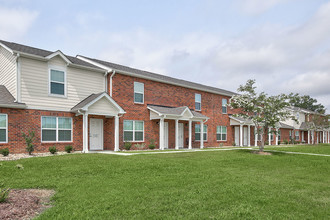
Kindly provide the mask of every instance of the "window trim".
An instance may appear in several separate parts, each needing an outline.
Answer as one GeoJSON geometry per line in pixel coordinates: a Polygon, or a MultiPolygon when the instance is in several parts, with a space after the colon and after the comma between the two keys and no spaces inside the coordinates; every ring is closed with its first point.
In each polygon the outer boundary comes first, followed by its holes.
{"type": "Polygon", "coordinates": [[[216,127],[220,127],[220,133],[217,132],[217,129],[216,132],[216,140],[218,141],[227,141],[227,138],[228,130],[227,126],[218,126],[216,127]],[[217,135],[220,134],[221,139],[222,139],[222,135],[225,133],[222,133],[222,127],[226,127],[226,136],[225,140],[220,140],[217,139],[217,135]]]}
{"type": "Polygon", "coordinates": [[[222,111],[222,114],[228,114],[228,110],[227,106],[228,104],[228,100],[224,98],[222,98],[222,104],[221,102],[222,106],[222,109],[221,107],[222,111]],[[226,100],[226,104],[224,107],[223,103],[223,100],[226,100]],[[226,112],[223,112],[223,108],[225,107],[226,108],[226,112]]]}
{"type": "Polygon", "coordinates": [[[281,141],[281,130],[278,130],[277,137],[278,135],[278,141],[281,141]]]}
{"type": "Polygon", "coordinates": [[[66,68],[55,66],[49,66],[48,71],[48,96],[63,98],[67,98],[67,77],[66,68]],[[62,82],[51,81],[51,70],[59,71],[64,72],[64,95],[56,94],[51,93],[51,83],[53,82],[60,83],[62,82]]]}
{"type": "Polygon", "coordinates": [[[8,143],[8,114],[4,114],[0,113],[0,115],[5,115],[6,117],[6,127],[4,128],[5,127],[1,127],[1,129],[5,129],[6,131],[6,138],[5,142],[0,141],[0,144],[4,144],[8,143]]]}
{"type": "Polygon", "coordinates": [[[300,134],[299,130],[296,130],[295,133],[295,141],[299,141],[300,139],[300,134]],[[298,131],[298,135],[297,137],[297,133],[298,131]],[[298,140],[297,138],[298,136],[298,140]]]}
{"type": "Polygon", "coordinates": [[[133,96],[134,100],[134,104],[144,104],[144,83],[140,82],[134,81],[134,86],[133,84],[134,89],[133,87],[134,93],[134,98],[133,96]],[[142,84],[143,86],[143,93],[139,92],[137,92],[135,90],[135,84],[142,84]],[[136,102],[135,99],[135,94],[137,93],[138,94],[142,94],[142,99],[143,97],[142,102],[136,102]]]}
{"type": "MultiPolygon", "coordinates": [[[[207,142],[208,140],[208,128],[207,130],[208,127],[209,126],[204,124],[205,127],[206,125],[206,129],[203,130],[204,133],[206,133],[206,140],[203,140],[203,142],[207,142]]],[[[196,125],[201,125],[199,124],[195,124],[195,133],[194,131],[195,135],[195,142],[200,142],[200,140],[196,140],[196,129],[196,125]]],[[[200,132],[202,131],[198,132],[197,133],[202,133],[200,132]]],[[[203,136],[204,138],[204,135],[203,136]]]]}
{"type": "Polygon", "coordinates": [[[143,120],[125,120],[123,122],[123,142],[127,142],[140,143],[144,142],[145,136],[145,126],[144,126],[145,124],[143,120]],[[143,122],[143,140],[139,141],[136,141],[135,138],[135,123],[136,121],[139,122],[143,122]],[[132,131],[133,133],[133,139],[134,140],[130,141],[125,140],[124,132],[126,131],[132,131]],[[132,121],[133,123],[133,130],[125,130],[124,126],[124,122],[127,121],[132,121]]]}
{"type": "Polygon", "coordinates": [[[73,122],[72,117],[67,117],[51,116],[41,116],[41,128],[40,126],[41,132],[41,138],[40,136],[41,143],[69,143],[73,142],[73,122]],[[58,125],[58,118],[70,118],[71,120],[71,129],[59,129],[62,130],[71,130],[71,140],[69,141],[59,141],[58,138],[58,134],[59,130],[58,125]],[[53,128],[42,128],[42,118],[44,117],[51,117],[56,118],[56,127],[55,129],[53,128]],[[56,140],[54,141],[43,141],[42,138],[42,131],[44,130],[54,130],[56,131],[56,140]]]}
{"type": "Polygon", "coordinates": [[[202,107],[202,95],[199,93],[195,93],[195,111],[201,111],[202,107]],[[197,102],[196,99],[196,95],[199,95],[200,97],[200,102],[197,102]],[[200,109],[196,109],[196,103],[199,103],[200,105],[200,109]]]}

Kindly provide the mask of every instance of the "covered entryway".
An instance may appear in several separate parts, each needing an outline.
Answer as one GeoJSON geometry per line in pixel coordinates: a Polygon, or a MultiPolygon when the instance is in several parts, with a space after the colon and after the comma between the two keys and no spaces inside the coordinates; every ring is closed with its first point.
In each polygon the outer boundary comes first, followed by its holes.
{"type": "Polygon", "coordinates": [[[119,117],[126,113],[107,93],[103,92],[97,94],[93,94],[89,96],[72,108],[71,110],[76,113],[76,116],[83,115],[83,152],[87,152],[90,150],[104,150],[104,121],[111,119],[114,121],[113,134],[114,132],[114,150],[119,152],[119,117]],[[101,117],[105,118],[105,120],[99,118],[101,117]]]}
{"type": "MultiPolygon", "coordinates": [[[[201,134],[203,134],[204,124],[209,118],[205,116],[200,113],[190,110],[187,106],[179,107],[175,107],[152,105],[148,105],[148,109],[150,110],[150,120],[159,120],[159,148],[162,150],[168,147],[168,124],[166,124],[165,120],[175,120],[175,149],[184,148],[184,124],[178,121],[188,121],[189,130],[188,136],[189,134],[188,143],[188,149],[192,149],[192,122],[197,122],[201,124],[201,134]]],[[[200,144],[200,148],[204,148],[204,142],[202,137],[200,144]]]]}
{"type": "MultiPolygon", "coordinates": [[[[235,145],[238,146],[251,146],[251,126],[255,126],[254,125],[250,120],[247,120],[242,118],[231,116],[229,116],[230,120],[230,125],[233,126],[234,126],[234,135],[235,145]]],[[[254,139],[257,140],[257,137],[254,139]]],[[[255,141],[255,145],[256,145],[256,141],[255,141]]]]}

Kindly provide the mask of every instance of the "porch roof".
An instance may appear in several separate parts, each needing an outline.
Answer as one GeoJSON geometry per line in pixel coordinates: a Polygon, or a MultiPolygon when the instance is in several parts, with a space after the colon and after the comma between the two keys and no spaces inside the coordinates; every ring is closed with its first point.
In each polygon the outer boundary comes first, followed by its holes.
{"type": "Polygon", "coordinates": [[[151,120],[154,119],[158,119],[162,117],[170,119],[189,120],[189,119],[194,120],[206,120],[210,119],[206,116],[198,112],[191,110],[186,106],[176,107],[165,106],[155,105],[148,105],[147,107],[150,111],[150,116],[151,120]]]}
{"type": "Polygon", "coordinates": [[[124,114],[125,112],[107,93],[103,92],[95,94],[92,94],[74,106],[71,110],[73,112],[79,112],[80,110],[88,113],[89,114],[108,115],[112,115],[112,116],[120,114],[124,114]]]}
{"type": "Polygon", "coordinates": [[[252,125],[253,127],[254,123],[251,120],[243,118],[244,117],[239,117],[231,115],[229,116],[230,120],[230,125],[241,125],[239,124],[246,125],[252,125]]]}
{"type": "Polygon", "coordinates": [[[26,108],[26,107],[25,103],[22,103],[16,102],[14,97],[13,96],[4,85],[0,85],[0,107],[17,108],[26,108]]]}

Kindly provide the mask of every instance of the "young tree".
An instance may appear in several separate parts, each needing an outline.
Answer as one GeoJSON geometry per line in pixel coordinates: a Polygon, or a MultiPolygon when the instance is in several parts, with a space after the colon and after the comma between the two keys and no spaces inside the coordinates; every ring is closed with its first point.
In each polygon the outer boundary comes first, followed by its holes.
{"type": "Polygon", "coordinates": [[[235,115],[251,121],[254,123],[257,134],[261,136],[261,143],[259,147],[259,151],[263,153],[264,147],[264,140],[263,136],[268,130],[268,128],[275,128],[277,124],[281,121],[291,118],[295,120],[290,111],[286,108],[290,105],[287,100],[287,96],[283,94],[274,96],[268,96],[266,93],[262,92],[258,94],[255,90],[257,88],[254,86],[255,80],[249,79],[245,85],[240,85],[238,89],[239,95],[234,95],[231,99],[229,106],[234,109],[239,109],[241,113],[235,115]]]}

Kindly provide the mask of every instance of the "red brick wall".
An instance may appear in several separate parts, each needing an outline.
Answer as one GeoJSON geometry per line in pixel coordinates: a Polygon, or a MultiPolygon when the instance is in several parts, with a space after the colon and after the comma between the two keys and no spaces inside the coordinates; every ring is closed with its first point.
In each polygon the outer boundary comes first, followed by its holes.
{"type": "MultiPolygon", "coordinates": [[[[224,143],[224,145],[232,145],[233,141],[233,129],[230,125],[228,114],[222,114],[222,98],[231,98],[224,96],[196,90],[167,84],[148,80],[119,74],[116,74],[113,78],[113,88],[112,93],[113,99],[127,112],[120,119],[120,146],[123,146],[123,120],[143,120],[145,124],[145,142],[147,146],[152,138],[154,139],[158,149],[159,135],[159,125],[156,123],[160,120],[150,120],[150,113],[147,108],[147,104],[170,106],[173,107],[187,106],[191,109],[195,109],[195,93],[201,94],[202,98],[202,114],[207,116],[210,118],[206,123],[208,126],[208,141],[204,143],[204,146],[209,147],[219,146],[220,143],[224,143]],[[144,104],[135,104],[134,101],[134,81],[144,83],[144,104]],[[223,142],[216,142],[216,126],[220,126],[218,125],[227,126],[227,141],[223,142]]],[[[169,147],[173,148],[175,135],[174,134],[175,129],[174,120],[169,120],[169,147]]],[[[186,145],[186,138],[188,138],[188,126],[184,125],[185,147],[186,145]]],[[[199,147],[201,143],[194,141],[194,122],[193,125],[193,139],[193,147],[199,147]]],[[[233,114],[234,112],[228,108],[228,113],[233,114]]]]}
{"type": "Polygon", "coordinates": [[[30,131],[35,131],[35,140],[33,144],[35,145],[35,152],[47,152],[50,146],[56,146],[59,151],[64,151],[64,147],[67,145],[72,145],[75,150],[82,150],[82,116],[76,117],[75,118],[75,114],[67,112],[54,112],[50,111],[30,110],[14,109],[0,108],[0,113],[7,114],[8,116],[8,143],[4,144],[0,142],[0,149],[5,148],[9,148],[10,153],[26,153],[26,147],[24,138],[22,136],[22,132],[26,133],[30,131]],[[41,116],[51,116],[72,117],[73,127],[73,142],[57,143],[41,143],[41,116]]]}

